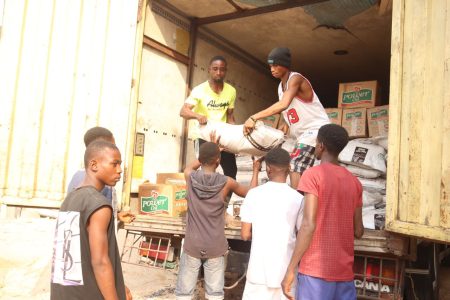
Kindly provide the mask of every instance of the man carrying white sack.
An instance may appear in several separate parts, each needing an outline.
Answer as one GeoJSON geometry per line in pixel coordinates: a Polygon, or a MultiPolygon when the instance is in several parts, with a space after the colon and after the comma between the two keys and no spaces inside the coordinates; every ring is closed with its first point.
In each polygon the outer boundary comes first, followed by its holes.
{"type": "Polygon", "coordinates": [[[319,128],[324,125],[330,123],[329,119],[318,97],[314,91],[309,81],[301,74],[290,70],[291,64],[291,56],[289,48],[275,48],[268,54],[268,62],[273,76],[281,80],[278,89],[279,101],[266,109],[250,116],[244,124],[244,134],[249,134],[254,128],[257,120],[282,112],[283,117],[290,129],[290,135],[296,137],[296,143],[291,156],[291,169],[290,178],[291,186],[296,190],[302,173],[314,164],[315,160],[314,152],[316,139],[319,128]]]}
{"type": "MultiPolygon", "coordinates": [[[[208,69],[209,79],[205,82],[195,87],[186,101],[180,111],[180,116],[187,120],[197,120],[199,125],[204,125],[209,121],[222,122],[231,124],[235,124],[234,115],[234,107],[236,96],[236,91],[234,87],[224,82],[227,69],[227,63],[224,57],[220,56],[216,56],[211,59],[208,69]]],[[[236,180],[237,168],[235,155],[226,151],[222,151],[220,164],[225,175],[230,177],[236,180]]],[[[195,140],[195,150],[197,154],[200,146],[207,141],[200,138],[198,125],[192,134],[195,140]]]]}

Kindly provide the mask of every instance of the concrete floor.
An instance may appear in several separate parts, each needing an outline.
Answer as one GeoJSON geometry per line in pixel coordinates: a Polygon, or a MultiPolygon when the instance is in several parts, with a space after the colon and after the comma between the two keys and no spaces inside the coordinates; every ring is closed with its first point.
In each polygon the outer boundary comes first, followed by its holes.
{"type": "MultiPolygon", "coordinates": [[[[55,220],[46,218],[37,218],[32,214],[24,214],[24,217],[17,219],[0,219],[0,299],[16,300],[35,299],[40,300],[49,299],[50,266],[55,220]]],[[[176,280],[176,271],[163,270],[128,264],[123,264],[124,277],[127,285],[130,289],[135,300],[175,299],[173,294],[176,280]]],[[[440,300],[450,300],[450,267],[442,267],[440,284],[441,288],[440,300]]],[[[227,292],[226,299],[240,299],[240,295],[243,285],[237,291],[227,292]]],[[[120,231],[118,236],[119,242],[123,240],[124,232],[120,231]]],[[[204,299],[200,295],[196,299],[204,299]]]]}

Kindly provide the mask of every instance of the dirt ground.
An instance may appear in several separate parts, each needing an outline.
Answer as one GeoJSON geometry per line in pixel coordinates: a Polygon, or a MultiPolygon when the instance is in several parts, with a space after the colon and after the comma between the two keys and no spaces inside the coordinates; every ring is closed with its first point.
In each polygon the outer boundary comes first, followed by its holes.
{"type": "MultiPolygon", "coordinates": [[[[51,268],[52,247],[55,224],[55,219],[37,217],[35,213],[29,211],[22,213],[22,217],[15,219],[0,219],[0,299],[15,300],[35,299],[40,300],[49,299],[50,292],[49,287],[51,268]]],[[[176,281],[176,271],[158,269],[124,263],[122,264],[125,281],[132,292],[134,300],[146,300],[175,299],[174,292],[176,281]]],[[[226,291],[226,299],[239,299],[243,289],[243,283],[230,291],[226,291]]],[[[204,299],[203,295],[202,281],[199,282],[195,299],[204,299]]],[[[120,230],[118,234],[119,246],[120,250],[124,237],[124,231],[120,230]]]]}
{"type": "MultiPolygon", "coordinates": [[[[0,299],[16,300],[35,299],[39,300],[49,299],[49,288],[52,248],[55,220],[50,218],[40,218],[31,212],[24,212],[20,218],[14,219],[0,219],[0,299]]],[[[164,270],[128,264],[123,263],[123,270],[126,283],[132,292],[134,300],[175,299],[174,292],[177,273],[172,270],[164,270]]],[[[441,285],[440,300],[450,300],[450,268],[441,268],[441,285]]],[[[225,299],[236,300],[241,299],[244,283],[244,279],[236,288],[226,291],[225,299]]],[[[203,281],[199,281],[195,299],[204,299],[203,281]]],[[[226,285],[235,282],[237,278],[233,275],[226,278],[226,285]]],[[[123,241],[125,232],[121,230],[118,236],[120,246],[123,241]]]]}

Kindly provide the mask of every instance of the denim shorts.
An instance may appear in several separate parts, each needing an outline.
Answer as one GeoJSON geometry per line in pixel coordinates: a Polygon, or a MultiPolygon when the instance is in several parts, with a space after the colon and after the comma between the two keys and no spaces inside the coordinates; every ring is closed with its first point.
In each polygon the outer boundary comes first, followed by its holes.
{"type": "Polygon", "coordinates": [[[318,278],[298,273],[297,289],[296,296],[296,300],[356,300],[356,289],[353,280],[351,281],[338,282],[328,281],[318,278]]]}
{"type": "Polygon", "coordinates": [[[215,300],[220,300],[224,299],[224,281],[225,263],[224,256],[207,259],[200,259],[190,256],[185,252],[183,252],[180,260],[180,264],[175,292],[177,300],[191,300],[194,293],[197,282],[200,267],[203,265],[206,295],[206,299],[215,300]]]}

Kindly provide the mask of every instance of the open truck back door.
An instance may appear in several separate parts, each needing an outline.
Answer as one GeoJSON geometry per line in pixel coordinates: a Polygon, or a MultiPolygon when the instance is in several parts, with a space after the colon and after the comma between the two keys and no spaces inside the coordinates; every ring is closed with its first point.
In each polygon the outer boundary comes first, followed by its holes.
{"type": "Polygon", "coordinates": [[[390,100],[390,118],[388,172],[386,226],[389,231],[450,243],[450,237],[450,84],[450,2],[445,0],[407,1],[394,1],[393,13],[390,100]]]}

